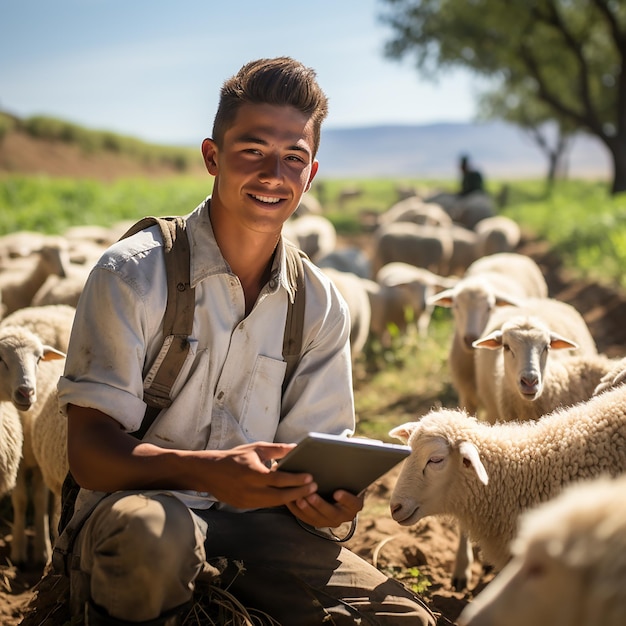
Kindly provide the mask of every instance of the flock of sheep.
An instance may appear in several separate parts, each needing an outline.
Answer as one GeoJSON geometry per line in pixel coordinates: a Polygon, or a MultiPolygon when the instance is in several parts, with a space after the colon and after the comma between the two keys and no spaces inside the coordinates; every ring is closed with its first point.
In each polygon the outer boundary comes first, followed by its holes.
{"type": "MultiPolygon", "coordinates": [[[[460,623],[470,626],[523,623],[617,626],[626,617],[626,478],[617,479],[626,469],[626,362],[600,354],[583,317],[574,307],[550,297],[541,268],[529,257],[517,252],[521,230],[512,220],[496,214],[488,195],[476,193],[462,199],[447,193],[426,199],[409,195],[380,215],[367,250],[338,247],[336,231],[314,198],[307,196],[283,230],[333,282],[345,298],[352,322],[351,342],[353,358],[357,359],[370,339],[388,342],[391,323],[403,332],[411,319],[425,336],[434,306],[452,308],[453,328],[448,358],[449,373],[458,396],[458,408],[435,410],[418,420],[393,428],[389,434],[409,443],[413,451],[404,464],[390,499],[391,516],[401,525],[411,525],[429,515],[453,515],[462,531],[451,580],[456,589],[468,587],[475,543],[485,563],[503,571],[463,612],[460,623]]],[[[56,520],[49,521],[49,510],[58,517],[62,482],[67,472],[66,426],[58,411],[56,391],[78,298],[91,266],[104,249],[123,234],[129,224],[121,223],[111,228],[75,227],[56,237],[23,231],[0,237],[0,495],[10,494],[14,514],[11,559],[17,565],[27,562],[26,508],[32,493],[35,534],[32,561],[42,565],[49,562],[56,520]]]]}
{"type": "MultiPolygon", "coordinates": [[[[626,516],[613,503],[626,501],[626,361],[598,353],[596,343],[582,315],[571,305],[551,297],[541,268],[528,256],[515,252],[520,239],[519,227],[506,217],[493,215],[482,197],[476,196],[467,212],[444,202],[409,197],[379,216],[367,264],[352,250],[349,259],[333,248],[320,255],[312,246],[307,252],[323,268],[331,264],[351,276],[350,286],[344,276],[335,282],[360,324],[369,314],[363,309],[369,299],[370,333],[384,340],[384,328],[409,308],[422,333],[426,333],[433,306],[452,308],[453,330],[448,357],[449,372],[458,397],[458,408],[434,410],[417,421],[392,428],[390,435],[410,444],[413,452],[403,465],[389,501],[392,517],[401,525],[412,525],[431,514],[455,517],[462,531],[451,580],[458,591],[468,586],[474,553],[471,542],[478,545],[484,563],[502,571],[462,614],[459,623],[468,626],[533,623],[541,625],[617,626],[626,620],[626,516]],[[354,297],[362,289],[370,298],[354,297]]],[[[353,350],[362,347],[354,337],[353,350]]]]}

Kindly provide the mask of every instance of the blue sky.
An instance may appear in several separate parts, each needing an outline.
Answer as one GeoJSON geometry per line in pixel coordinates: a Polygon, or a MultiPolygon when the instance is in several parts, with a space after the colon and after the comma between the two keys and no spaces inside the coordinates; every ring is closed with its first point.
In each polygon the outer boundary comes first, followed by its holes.
{"type": "Polygon", "coordinates": [[[106,129],[160,143],[196,142],[209,134],[222,82],[253,58],[290,55],[315,68],[330,101],[330,113],[325,127],[339,128],[394,124],[421,124],[445,121],[470,121],[476,114],[471,77],[460,73],[444,75],[438,83],[425,82],[407,60],[401,63],[383,58],[382,49],[391,32],[377,17],[385,5],[379,0],[316,0],[309,2],[274,0],[2,0],[0,4],[0,108],[24,117],[37,114],[53,115],[91,128],[106,129]]]}

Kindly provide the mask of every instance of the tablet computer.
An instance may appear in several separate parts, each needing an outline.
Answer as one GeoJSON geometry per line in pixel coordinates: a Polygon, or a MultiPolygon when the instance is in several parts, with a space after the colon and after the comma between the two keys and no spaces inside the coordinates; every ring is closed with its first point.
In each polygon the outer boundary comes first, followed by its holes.
{"type": "Polygon", "coordinates": [[[312,474],[318,486],[318,493],[330,501],[335,490],[343,489],[357,495],[410,454],[410,446],[387,443],[371,439],[333,435],[312,432],[300,441],[286,456],[278,461],[277,470],[312,474]]]}

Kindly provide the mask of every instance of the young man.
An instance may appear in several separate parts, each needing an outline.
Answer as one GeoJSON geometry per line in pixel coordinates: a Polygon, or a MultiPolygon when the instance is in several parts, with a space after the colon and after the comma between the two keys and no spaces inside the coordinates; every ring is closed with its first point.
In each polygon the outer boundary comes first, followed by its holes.
{"type": "Polygon", "coordinates": [[[82,488],[76,506],[77,516],[91,510],[75,542],[72,558],[72,605],[75,613],[83,610],[88,624],[176,624],[191,598],[195,581],[208,560],[223,556],[245,568],[228,580],[229,590],[246,606],[263,610],[283,624],[434,624],[433,616],[412,593],[315,529],[334,528],[353,520],[363,505],[362,498],[337,490],[331,503],[319,497],[311,475],[274,471],[271,462],[282,457],[309,431],[351,435],[355,428],[349,345],[349,321],[345,304],[327,279],[310,263],[304,262],[306,304],[303,333],[303,352],[286,390],[281,391],[286,365],[281,354],[287,305],[295,290],[288,277],[281,230],[316,175],[321,124],[327,113],[327,99],[316,81],[314,71],[287,57],[250,62],[223,85],[211,139],[204,139],[202,151],[208,172],[215,177],[212,195],[186,218],[191,254],[191,283],[196,292],[191,350],[177,378],[170,407],[162,411],[141,441],[134,437],[144,415],[143,389],[163,342],[162,325],[167,293],[162,241],[156,226],[114,244],[93,270],[78,307],[65,372],[59,383],[60,404],[68,419],[68,453],[71,471],[82,488]]]}

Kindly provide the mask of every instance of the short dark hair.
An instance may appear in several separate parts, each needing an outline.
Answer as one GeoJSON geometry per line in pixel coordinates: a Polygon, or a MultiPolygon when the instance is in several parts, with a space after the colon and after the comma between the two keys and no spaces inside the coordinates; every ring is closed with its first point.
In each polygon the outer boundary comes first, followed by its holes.
{"type": "Polygon", "coordinates": [[[212,137],[218,146],[222,145],[225,132],[232,126],[239,109],[244,103],[259,104],[269,104],[281,106],[289,105],[310,116],[313,122],[313,156],[315,156],[319,147],[322,123],[328,113],[328,99],[316,81],[316,71],[289,57],[279,57],[271,59],[261,59],[247,63],[232,77],[225,81],[220,92],[220,99],[213,126],[212,137]]]}

